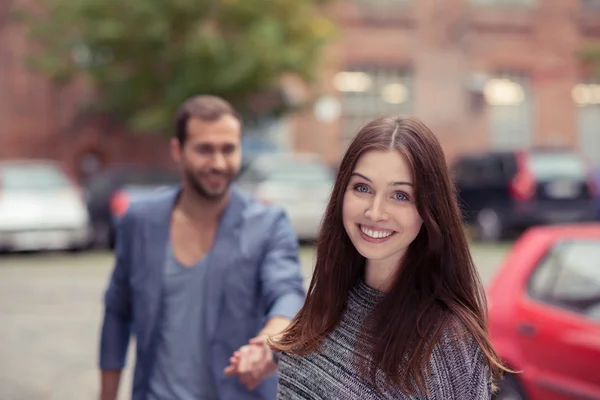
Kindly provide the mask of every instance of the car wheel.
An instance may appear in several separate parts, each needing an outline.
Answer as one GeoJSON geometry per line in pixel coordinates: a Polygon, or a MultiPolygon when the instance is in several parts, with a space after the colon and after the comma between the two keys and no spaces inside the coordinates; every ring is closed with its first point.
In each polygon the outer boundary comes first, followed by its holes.
{"type": "Polygon", "coordinates": [[[493,400],[526,400],[527,398],[524,393],[519,383],[513,375],[507,375],[498,383],[498,388],[497,392],[493,395],[493,400]]]}
{"type": "Polygon", "coordinates": [[[477,215],[476,222],[476,239],[483,242],[498,242],[503,238],[504,230],[500,217],[494,209],[490,208],[482,209],[477,215]]]}

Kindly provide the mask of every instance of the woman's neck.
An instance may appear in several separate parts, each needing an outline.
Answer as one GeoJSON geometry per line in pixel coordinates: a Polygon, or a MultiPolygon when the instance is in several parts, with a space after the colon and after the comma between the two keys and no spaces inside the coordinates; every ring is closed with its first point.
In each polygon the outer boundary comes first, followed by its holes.
{"type": "Polygon", "coordinates": [[[400,266],[400,259],[394,258],[395,259],[373,260],[367,260],[366,262],[364,279],[367,286],[383,292],[387,292],[390,290],[397,272],[400,266]]]}

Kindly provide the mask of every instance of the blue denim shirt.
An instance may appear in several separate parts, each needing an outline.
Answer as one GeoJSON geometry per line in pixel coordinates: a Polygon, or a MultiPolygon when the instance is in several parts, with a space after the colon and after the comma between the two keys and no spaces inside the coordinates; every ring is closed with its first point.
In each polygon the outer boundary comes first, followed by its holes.
{"type": "MultiPolygon", "coordinates": [[[[222,217],[210,255],[206,279],[210,281],[205,294],[207,332],[211,369],[221,399],[276,399],[277,379],[276,375],[264,380],[254,391],[248,391],[237,377],[226,377],[223,372],[232,354],[260,331],[268,319],[276,316],[292,318],[303,304],[305,294],[298,254],[298,240],[284,211],[277,207],[267,206],[233,188],[228,205],[222,217]]],[[[105,296],[105,311],[100,344],[100,369],[120,369],[124,367],[130,336],[135,334],[137,347],[132,400],[145,400],[150,376],[155,360],[166,244],[169,236],[170,217],[179,189],[160,194],[155,198],[133,205],[119,223],[116,247],[116,261],[105,296]]]]}

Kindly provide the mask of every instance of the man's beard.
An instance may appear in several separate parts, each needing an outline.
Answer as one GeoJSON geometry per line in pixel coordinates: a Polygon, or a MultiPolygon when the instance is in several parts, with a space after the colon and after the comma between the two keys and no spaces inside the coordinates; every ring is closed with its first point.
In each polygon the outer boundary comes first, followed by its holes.
{"type": "Polygon", "coordinates": [[[227,194],[228,190],[232,183],[233,179],[225,174],[220,174],[228,178],[227,184],[221,193],[214,193],[207,190],[197,178],[197,177],[193,172],[189,170],[185,170],[184,172],[186,180],[189,184],[190,188],[199,196],[207,200],[214,201],[218,201],[222,199],[227,194]]]}

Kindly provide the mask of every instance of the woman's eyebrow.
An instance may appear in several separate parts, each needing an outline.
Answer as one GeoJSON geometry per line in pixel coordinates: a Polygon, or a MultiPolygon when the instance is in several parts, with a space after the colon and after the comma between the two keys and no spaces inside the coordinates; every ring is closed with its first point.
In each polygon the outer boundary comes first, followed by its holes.
{"type": "MultiPolygon", "coordinates": [[[[407,186],[411,186],[412,188],[413,184],[410,182],[402,181],[395,181],[397,182],[392,182],[388,183],[388,186],[403,186],[401,185],[407,186]]],[[[355,176],[361,178],[370,183],[372,183],[372,180],[366,176],[360,173],[356,172],[353,172],[351,176],[355,176]]]]}

